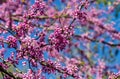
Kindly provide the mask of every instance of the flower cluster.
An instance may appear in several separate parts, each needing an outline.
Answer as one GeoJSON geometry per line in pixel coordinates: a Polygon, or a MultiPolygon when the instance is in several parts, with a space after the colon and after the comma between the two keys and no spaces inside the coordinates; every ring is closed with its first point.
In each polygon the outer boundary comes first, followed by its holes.
{"type": "Polygon", "coordinates": [[[15,33],[16,31],[16,35],[19,39],[21,37],[25,37],[27,33],[28,34],[30,31],[31,33],[31,28],[32,28],[28,21],[24,21],[24,22],[17,25],[18,26],[13,26],[12,28],[15,33]]]}
{"type": "MultiPolygon", "coordinates": [[[[36,60],[37,59],[38,60],[42,58],[42,51],[40,47],[41,47],[41,44],[38,44],[40,43],[35,40],[30,38],[31,37],[28,37],[24,38],[21,42],[20,50],[18,50],[20,57],[20,59],[22,54],[23,58],[25,57],[26,59],[26,56],[30,57],[36,60]]],[[[32,59],[31,61],[33,62],[32,59]]],[[[18,57],[19,57],[19,56],[18,55],[18,57]]]]}
{"type": "Polygon", "coordinates": [[[55,48],[58,50],[63,50],[66,46],[67,45],[69,44],[70,38],[72,36],[73,32],[71,30],[73,29],[68,29],[72,27],[65,26],[63,28],[61,27],[56,27],[54,33],[51,34],[49,38],[50,40],[50,44],[55,48]]]}
{"type": "Polygon", "coordinates": [[[13,48],[17,48],[17,39],[13,36],[8,36],[7,40],[8,44],[8,47],[13,48]]]}
{"type": "Polygon", "coordinates": [[[41,75],[42,71],[41,70],[37,70],[35,73],[31,69],[28,69],[27,73],[21,74],[21,73],[18,73],[16,72],[16,73],[14,73],[14,75],[23,79],[45,79],[45,77],[41,75]],[[36,74],[35,74],[36,73],[36,74]]]}
{"type": "Polygon", "coordinates": [[[0,57],[3,58],[4,58],[4,56],[5,48],[1,48],[0,51],[0,57]]]}
{"type": "Polygon", "coordinates": [[[73,13],[75,18],[79,19],[81,25],[85,25],[87,22],[87,17],[86,19],[87,15],[86,12],[77,10],[75,10],[74,13],[73,13]]]}
{"type": "Polygon", "coordinates": [[[41,0],[36,0],[33,6],[32,5],[33,14],[36,13],[37,14],[44,15],[45,9],[46,6],[44,5],[46,5],[45,2],[44,2],[41,0]]]}

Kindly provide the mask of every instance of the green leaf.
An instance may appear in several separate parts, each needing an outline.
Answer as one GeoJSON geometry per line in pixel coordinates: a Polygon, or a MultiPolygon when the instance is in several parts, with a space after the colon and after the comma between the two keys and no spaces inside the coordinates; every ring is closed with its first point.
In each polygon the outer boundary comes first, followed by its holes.
{"type": "Polygon", "coordinates": [[[0,79],[2,79],[3,75],[2,77],[2,73],[0,73],[0,79]]]}
{"type": "Polygon", "coordinates": [[[6,70],[9,72],[13,72],[14,70],[14,66],[9,63],[7,63],[9,66],[10,67],[6,70]]]}

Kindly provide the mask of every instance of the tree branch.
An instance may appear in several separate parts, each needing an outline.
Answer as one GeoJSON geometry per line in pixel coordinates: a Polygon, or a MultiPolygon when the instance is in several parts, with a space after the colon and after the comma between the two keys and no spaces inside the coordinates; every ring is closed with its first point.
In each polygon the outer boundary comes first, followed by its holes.
{"type": "Polygon", "coordinates": [[[1,66],[0,67],[0,71],[6,74],[10,77],[14,79],[23,79],[19,77],[16,77],[12,74],[14,73],[9,72],[6,70],[1,66]]]}
{"type": "Polygon", "coordinates": [[[74,37],[80,38],[84,38],[93,42],[97,42],[105,44],[111,46],[120,46],[120,44],[114,44],[107,42],[103,40],[99,40],[88,37],[87,36],[83,37],[80,35],[74,35],[74,37]]]}

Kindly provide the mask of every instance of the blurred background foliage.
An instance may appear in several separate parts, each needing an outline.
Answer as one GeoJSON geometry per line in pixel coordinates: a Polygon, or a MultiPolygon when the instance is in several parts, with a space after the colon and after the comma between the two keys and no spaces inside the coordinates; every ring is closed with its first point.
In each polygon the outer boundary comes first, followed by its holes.
{"type": "MultiPolygon", "coordinates": [[[[96,0],[98,5],[103,4],[101,5],[108,6],[113,6],[115,1],[118,1],[116,0],[96,0]]],[[[114,11],[114,15],[117,20],[120,16],[120,4],[119,4],[115,7],[114,11]]]]}
{"type": "Polygon", "coordinates": [[[102,4],[106,5],[111,5],[112,4],[114,0],[96,0],[98,4],[104,3],[102,4]]]}

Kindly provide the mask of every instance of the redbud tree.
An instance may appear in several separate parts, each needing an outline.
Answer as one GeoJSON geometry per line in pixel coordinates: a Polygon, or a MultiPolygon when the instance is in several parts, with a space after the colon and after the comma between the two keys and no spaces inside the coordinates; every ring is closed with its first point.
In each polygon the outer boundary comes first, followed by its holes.
{"type": "Polygon", "coordinates": [[[116,54],[117,56],[119,52],[120,42],[120,33],[118,29],[116,29],[115,24],[112,20],[108,19],[114,12],[116,8],[120,4],[120,0],[114,0],[105,6],[98,4],[97,0],[0,0],[0,75],[1,79],[49,79],[48,77],[50,74],[52,79],[118,79],[120,76],[120,70],[119,72],[120,67],[119,63],[111,64],[113,62],[117,59],[116,54]]]}

